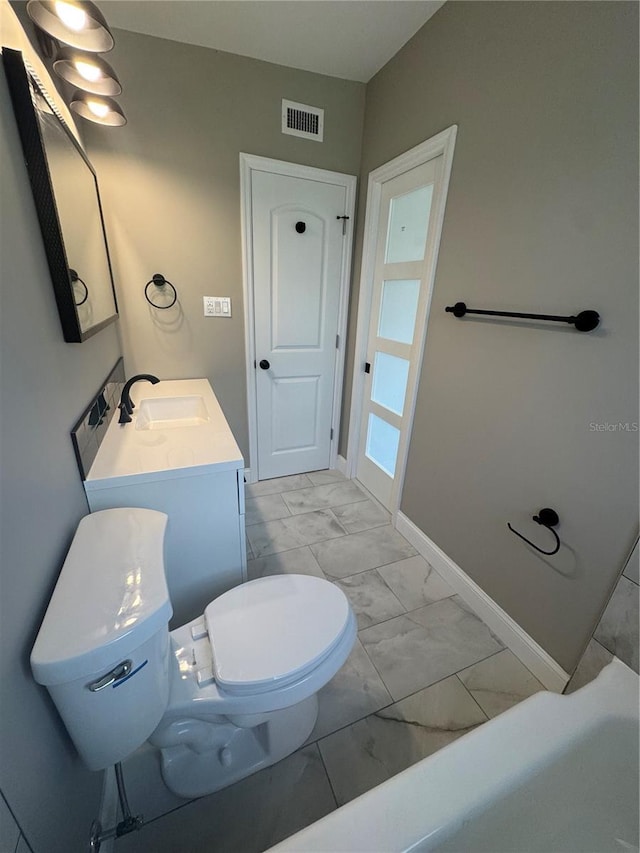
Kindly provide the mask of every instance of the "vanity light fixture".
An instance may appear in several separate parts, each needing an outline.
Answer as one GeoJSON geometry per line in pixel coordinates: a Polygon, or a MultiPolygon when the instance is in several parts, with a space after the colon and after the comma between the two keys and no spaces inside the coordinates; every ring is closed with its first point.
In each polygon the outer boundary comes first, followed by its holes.
{"type": "Polygon", "coordinates": [[[87,54],[70,47],[65,47],[59,51],[53,65],[56,74],[66,81],[80,89],[93,94],[107,96],[118,96],[122,91],[122,87],[113,68],[101,57],[87,54]]]}
{"type": "Polygon", "coordinates": [[[37,26],[56,39],[73,47],[91,52],[107,52],[114,47],[114,39],[104,17],[96,5],[90,0],[28,0],[27,13],[37,26]]]}
{"type": "Polygon", "coordinates": [[[80,116],[96,123],[108,126],[123,126],[127,121],[121,108],[116,101],[109,97],[98,96],[78,90],[73,95],[69,107],[80,116]]]}

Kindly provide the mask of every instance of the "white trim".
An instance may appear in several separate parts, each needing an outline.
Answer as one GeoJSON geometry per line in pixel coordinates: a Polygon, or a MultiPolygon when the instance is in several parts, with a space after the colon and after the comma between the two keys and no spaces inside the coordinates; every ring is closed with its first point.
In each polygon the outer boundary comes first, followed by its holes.
{"type": "Polygon", "coordinates": [[[355,176],[248,154],[240,153],[241,215],[245,349],[250,466],[253,479],[246,478],[248,483],[257,481],[258,464],[256,391],[254,362],[255,358],[254,277],[251,241],[251,171],[261,171],[343,186],[346,190],[344,214],[349,217],[343,248],[341,267],[338,324],[339,345],[335,365],[332,421],[333,437],[330,447],[329,468],[336,468],[340,426],[346,340],[355,212],[355,201],[357,180],[355,176]]]}
{"type": "Polygon", "coordinates": [[[548,690],[560,693],[569,681],[570,677],[555,660],[476,583],[422,531],[401,512],[397,512],[394,521],[394,526],[453,588],[460,597],[506,645],[548,690]]]}
{"type": "Polygon", "coordinates": [[[430,262],[430,269],[425,284],[428,289],[422,336],[417,357],[419,367],[411,398],[408,402],[408,432],[403,452],[398,458],[392,498],[391,513],[395,512],[399,506],[403,487],[422,364],[439,250],[457,131],[457,126],[453,125],[440,133],[397,157],[370,173],[368,183],[358,310],[357,328],[348,440],[347,468],[350,479],[356,476],[363,405],[364,374],[362,366],[366,359],[372,296],[374,283],[375,256],[380,215],[380,200],[384,183],[438,156],[443,155],[442,182],[432,215],[434,226],[433,257],[430,262]]]}
{"type": "MultiPolygon", "coordinates": [[[[241,233],[243,279],[243,299],[247,404],[249,451],[251,471],[257,471],[257,433],[256,424],[257,420],[255,386],[255,354],[254,323],[252,247],[250,238],[251,230],[251,174],[248,156],[240,153],[241,233]]],[[[248,483],[256,482],[256,479],[247,479],[248,483]]]]}
{"type": "Polygon", "coordinates": [[[257,481],[257,477],[256,479],[253,478],[252,469],[250,468],[244,468],[243,473],[245,484],[253,483],[257,481]]]}
{"type": "MultiPolygon", "coordinates": [[[[98,818],[103,832],[116,826],[118,822],[118,813],[119,805],[117,787],[114,767],[111,766],[105,769],[103,777],[103,784],[98,818]]],[[[101,853],[114,853],[115,849],[115,838],[110,838],[101,842],[100,849],[101,853]]]]}
{"type": "Polygon", "coordinates": [[[341,454],[336,454],[336,460],[335,464],[334,469],[341,473],[346,477],[347,475],[347,460],[341,454]]]}
{"type": "Polygon", "coordinates": [[[349,218],[344,241],[340,275],[340,296],[338,318],[338,325],[339,345],[336,356],[334,378],[333,412],[332,423],[333,437],[330,447],[330,458],[329,467],[334,469],[337,465],[338,449],[339,442],[343,391],[350,289],[353,252],[353,237],[355,230],[355,209],[357,178],[353,176],[346,176],[350,180],[346,184],[345,213],[349,218]]]}

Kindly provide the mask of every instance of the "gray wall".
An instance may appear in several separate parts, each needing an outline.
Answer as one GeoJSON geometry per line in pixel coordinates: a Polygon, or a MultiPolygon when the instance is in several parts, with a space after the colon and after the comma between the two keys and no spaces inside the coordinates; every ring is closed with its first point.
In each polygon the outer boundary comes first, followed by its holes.
{"type": "Polygon", "coordinates": [[[114,324],[82,344],[64,343],[34,206],[3,70],[0,68],[0,196],[1,200],[0,427],[2,474],[0,481],[1,538],[0,571],[0,700],[0,787],[34,853],[67,853],[86,849],[90,821],[97,815],[102,775],[84,769],[44,688],[33,682],[28,657],[67,549],[79,520],[88,511],[68,432],[121,352],[114,324]]]}
{"type": "Polygon", "coordinates": [[[249,461],[246,402],[240,222],[239,152],[245,152],[352,174],[359,170],[365,85],[309,73],[212,50],[118,30],[112,59],[125,88],[121,101],[130,123],[115,131],[88,127],[85,138],[102,182],[123,320],[123,341],[127,373],[152,372],[162,378],[207,377],[212,383],[248,465],[249,461]],[[280,133],[281,98],[325,108],[325,141],[321,144],[280,133]],[[153,311],[143,298],[144,286],[154,272],[162,272],[178,289],[180,305],[165,311],[153,311]],[[219,295],[232,296],[232,320],[203,317],[202,296],[219,295]]]}
{"type": "MultiPolygon", "coordinates": [[[[368,84],[361,179],[364,192],[368,172],[455,122],[459,128],[401,510],[484,589],[569,672],[576,665],[638,532],[637,433],[592,430],[591,425],[637,420],[638,348],[637,138],[638,126],[638,8],[636,3],[580,2],[513,3],[454,2],[446,4],[368,84]],[[604,319],[597,332],[581,335],[568,327],[456,320],[443,309],[460,299],[472,307],[570,314],[589,307],[599,311],[604,319]],[[563,550],[549,560],[537,555],[506,529],[507,521],[545,543],[544,533],[529,518],[547,504],[558,510],[563,550]]],[[[361,197],[359,239],[361,247],[364,201],[361,197]]],[[[351,311],[351,345],[356,312],[351,311]]]]}
{"type": "Polygon", "coordinates": [[[599,673],[615,656],[637,672],[639,671],[639,584],[640,564],[639,544],[637,540],[634,548],[621,574],[594,633],[564,693],[571,693],[593,680],[599,673]]]}

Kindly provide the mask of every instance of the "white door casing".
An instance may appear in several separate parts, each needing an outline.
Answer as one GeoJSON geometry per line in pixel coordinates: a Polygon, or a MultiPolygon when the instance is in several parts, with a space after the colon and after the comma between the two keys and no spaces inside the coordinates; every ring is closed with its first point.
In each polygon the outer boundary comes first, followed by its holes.
{"type": "Polygon", "coordinates": [[[373,171],[369,176],[359,300],[347,463],[347,475],[362,477],[364,485],[395,515],[398,511],[404,478],[419,379],[423,359],[425,339],[457,129],[453,126],[373,171]],[[424,259],[419,263],[388,263],[391,259],[386,256],[390,202],[392,198],[399,198],[417,187],[428,185],[431,180],[433,186],[424,259]],[[421,281],[412,344],[387,341],[378,332],[382,286],[385,280],[413,279],[421,281]],[[372,359],[378,353],[409,362],[404,404],[382,407],[371,401],[372,381],[375,371],[372,359]],[[390,476],[368,459],[365,446],[369,414],[381,417],[392,429],[400,430],[394,475],[390,476]],[[371,366],[371,373],[364,372],[367,361],[371,366]]]}
{"type": "Polygon", "coordinates": [[[336,457],[341,395],[355,188],[355,177],[242,154],[241,163],[246,354],[251,466],[247,480],[251,481],[334,466],[336,457]],[[270,366],[261,370],[260,362],[270,366]]]}

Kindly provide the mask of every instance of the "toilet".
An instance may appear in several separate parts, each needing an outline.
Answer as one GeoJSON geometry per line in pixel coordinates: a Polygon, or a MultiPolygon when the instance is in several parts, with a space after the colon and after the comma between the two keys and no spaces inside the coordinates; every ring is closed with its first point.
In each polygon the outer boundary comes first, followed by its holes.
{"type": "Polygon", "coordinates": [[[338,672],[351,652],[356,638],[356,620],[345,594],[328,580],[302,575],[281,575],[251,581],[229,590],[206,606],[202,616],[170,632],[168,626],[172,613],[164,572],[163,545],[167,516],[152,509],[122,508],[99,511],[81,519],[30,656],[35,680],[46,686],[82,759],[91,770],[100,770],[125,759],[147,740],[160,750],[162,775],[169,790],[187,799],[211,793],[287,756],[305,742],[315,726],[318,710],[317,692],[338,672]]]}

